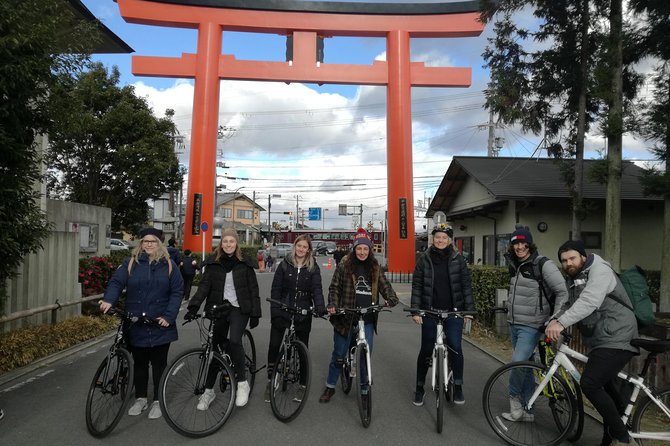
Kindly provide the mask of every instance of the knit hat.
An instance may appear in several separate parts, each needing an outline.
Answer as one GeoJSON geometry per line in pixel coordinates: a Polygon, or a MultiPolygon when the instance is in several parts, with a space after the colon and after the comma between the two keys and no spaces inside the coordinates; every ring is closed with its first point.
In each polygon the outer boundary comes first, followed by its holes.
{"type": "Polygon", "coordinates": [[[370,250],[372,250],[372,243],[365,229],[361,227],[359,227],[355,236],[354,237],[353,246],[354,250],[358,245],[363,244],[367,245],[370,250]]]}
{"type": "Polygon", "coordinates": [[[437,232],[442,232],[446,234],[451,239],[453,239],[453,228],[449,225],[445,223],[441,223],[433,227],[431,234],[432,235],[434,236],[437,232]]]}
{"type": "Polygon", "coordinates": [[[530,246],[533,242],[532,234],[530,232],[527,228],[518,228],[512,233],[511,240],[510,239],[512,245],[518,243],[526,243],[530,246]]]}
{"type": "Polygon", "coordinates": [[[559,262],[561,259],[561,254],[568,251],[573,250],[578,252],[582,257],[587,257],[584,243],[580,240],[568,240],[558,248],[558,254],[559,262]]]}
{"type": "Polygon", "coordinates": [[[163,241],[163,234],[162,230],[152,227],[147,227],[145,228],[144,228],[139,231],[139,235],[140,239],[142,239],[146,236],[148,235],[152,235],[159,239],[159,240],[163,241]]]}
{"type": "Polygon", "coordinates": [[[227,236],[230,236],[234,238],[236,242],[239,242],[238,235],[236,230],[232,228],[224,228],[222,232],[221,239],[222,239],[227,236]]]}

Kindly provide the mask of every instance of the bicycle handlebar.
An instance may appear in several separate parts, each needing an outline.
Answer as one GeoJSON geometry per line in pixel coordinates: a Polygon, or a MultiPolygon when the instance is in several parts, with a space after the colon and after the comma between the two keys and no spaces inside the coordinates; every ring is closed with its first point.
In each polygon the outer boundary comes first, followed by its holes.
{"type": "Polygon", "coordinates": [[[119,308],[110,308],[107,312],[108,315],[115,315],[123,319],[128,320],[132,323],[142,323],[150,325],[159,325],[157,319],[149,318],[145,314],[139,315],[134,315],[123,310],[119,308]]]}
{"type": "Polygon", "coordinates": [[[412,313],[412,315],[427,316],[439,319],[445,319],[451,316],[461,317],[468,316],[473,316],[477,314],[477,311],[461,310],[450,311],[446,310],[436,309],[424,309],[408,308],[404,308],[403,311],[412,313]]]}
{"type": "Polygon", "coordinates": [[[311,314],[316,317],[320,317],[314,313],[313,307],[303,308],[291,305],[275,299],[270,298],[266,298],[266,301],[279,305],[281,309],[297,314],[302,315],[307,315],[311,314]]]}
{"type": "Polygon", "coordinates": [[[352,314],[363,315],[377,312],[386,311],[392,311],[387,309],[385,305],[377,304],[379,305],[374,305],[367,307],[351,308],[347,308],[343,307],[337,308],[335,314],[352,314]]]}

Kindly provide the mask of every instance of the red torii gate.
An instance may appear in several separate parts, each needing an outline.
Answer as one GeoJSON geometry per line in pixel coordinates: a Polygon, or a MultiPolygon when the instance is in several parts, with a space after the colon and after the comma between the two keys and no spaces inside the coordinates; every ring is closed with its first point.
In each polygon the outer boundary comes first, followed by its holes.
{"type": "Polygon", "coordinates": [[[471,82],[471,68],[426,67],[420,62],[410,62],[410,37],[476,37],[484,30],[479,18],[479,1],[447,3],[369,3],[255,0],[117,0],[122,16],[128,23],[198,29],[197,54],[182,54],[181,58],[133,56],[131,69],[136,76],[195,78],[191,147],[184,243],[184,248],[199,251],[205,236],[205,246],[210,247],[212,231],[200,232],[201,221],[213,222],[214,209],[216,146],[221,79],[348,84],[387,85],[388,253],[389,271],[400,272],[413,271],[415,263],[411,114],[411,86],[469,87],[471,82]],[[221,55],[223,30],[293,36],[293,63],[280,62],[237,60],[231,55],[221,55]],[[385,37],[387,44],[387,61],[375,61],[370,65],[316,63],[317,36],[385,37]]]}

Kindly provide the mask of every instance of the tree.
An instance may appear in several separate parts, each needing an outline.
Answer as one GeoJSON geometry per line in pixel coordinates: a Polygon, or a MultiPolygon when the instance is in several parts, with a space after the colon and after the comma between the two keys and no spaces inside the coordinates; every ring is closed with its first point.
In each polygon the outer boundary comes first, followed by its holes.
{"type": "Polygon", "coordinates": [[[112,229],[136,232],[147,221],[149,208],[146,200],[157,198],[165,192],[177,190],[181,187],[182,175],[174,149],[175,126],[172,121],[173,111],[168,109],[164,118],[155,118],[145,99],[135,96],[133,86],[118,87],[120,74],[115,66],[109,73],[101,63],[94,63],[76,78],[64,79],[59,88],[53,91],[50,102],[54,120],[48,156],[49,172],[49,194],[77,202],[112,208],[112,229]]]}
{"type": "Polygon", "coordinates": [[[629,5],[639,15],[644,13],[645,19],[639,30],[642,35],[641,48],[642,54],[653,58],[656,62],[654,72],[651,78],[652,91],[649,100],[641,103],[642,113],[642,121],[637,133],[653,143],[651,150],[657,159],[664,162],[664,170],[651,169],[643,179],[646,194],[664,196],[664,225],[662,247],[660,298],[660,310],[666,312],[670,311],[670,20],[670,2],[647,0],[632,0],[629,5]]]}
{"type": "Polygon", "coordinates": [[[41,179],[41,155],[35,141],[36,135],[49,132],[50,124],[46,99],[61,75],[77,71],[87,59],[86,55],[97,40],[94,30],[74,18],[66,2],[31,0],[3,0],[0,4],[0,151],[0,260],[0,296],[4,295],[4,287],[7,279],[14,276],[25,255],[38,250],[49,233],[49,225],[45,215],[39,204],[40,192],[35,186],[41,179]]]}

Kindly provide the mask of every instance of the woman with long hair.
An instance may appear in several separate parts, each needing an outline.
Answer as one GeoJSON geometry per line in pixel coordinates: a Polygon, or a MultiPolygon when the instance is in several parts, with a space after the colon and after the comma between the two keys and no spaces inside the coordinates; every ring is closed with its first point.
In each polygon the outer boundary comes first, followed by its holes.
{"type": "MultiPolygon", "coordinates": [[[[312,254],[313,250],[310,235],[300,235],[294,242],[291,250],[277,267],[272,283],[271,294],[272,299],[295,307],[304,308],[313,307],[315,312],[320,315],[325,313],[325,309],[320,269],[312,254]]],[[[270,340],[268,350],[268,381],[265,392],[265,401],[270,402],[270,381],[277,358],[285,330],[290,326],[291,314],[281,308],[279,304],[271,302],[271,323],[270,340]]],[[[295,328],[298,339],[308,347],[312,321],[311,315],[295,315],[295,328]]],[[[301,400],[303,394],[294,397],[301,400]]],[[[300,391],[304,391],[304,387],[300,387],[300,391]]]]}
{"type": "Polygon", "coordinates": [[[132,416],[139,415],[148,408],[147,392],[150,364],[152,369],[153,399],[149,413],[149,419],[156,419],[162,416],[158,400],[158,388],[161,376],[166,366],[170,343],[177,340],[176,318],[179,311],[183,289],[183,280],[176,264],[171,260],[167,250],[162,242],[162,231],[154,228],[146,228],[140,231],[140,243],[133,251],[131,257],[126,259],[113,275],[100,302],[100,309],[105,313],[116,305],[124,289],[126,289],[125,310],[131,314],[145,316],[156,321],[157,325],[145,324],[133,324],[128,331],[129,346],[134,362],[134,379],[136,400],[127,413],[132,416]]]}
{"type": "MultiPolygon", "coordinates": [[[[234,229],[228,228],[223,231],[221,240],[213,255],[205,260],[205,269],[197,291],[188,304],[188,311],[185,317],[186,321],[192,319],[205,299],[205,309],[209,310],[214,306],[223,310],[220,317],[215,321],[214,332],[214,342],[221,347],[228,339],[228,350],[230,354],[237,382],[236,406],[241,407],[247,404],[250,391],[250,386],[246,378],[244,349],[242,343],[242,337],[247,325],[253,329],[258,325],[261,312],[259,290],[254,265],[255,261],[243,256],[240,249],[237,233],[234,229]]],[[[210,370],[205,385],[206,389],[199,399],[197,410],[206,411],[215,397],[213,387],[217,377],[217,370],[210,370]]]]}
{"type": "MultiPolygon", "coordinates": [[[[341,370],[338,364],[347,354],[354,331],[355,320],[351,316],[343,315],[335,315],[338,307],[351,308],[359,307],[363,308],[378,304],[380,296],[384,298],[387,304],[392,307],[398,303],[398,298],[390,283],[382,272],[381,268],[372,251],[372,243],[364,228],[360,228],[354,238],[352,251],[339,263],[333,276],[329,289],[327,310],[330,315],[330,321],[334,328],[333,339],[334,346],[330,361],[326,387],[321,396],[319,402],[328,403],[334,394],[337,381],[340,376],[341,370]]],[[[371,352],[373,348],[373,338],[377,323],[377,314],[365,315],[365,333],[371,352]]]]}

